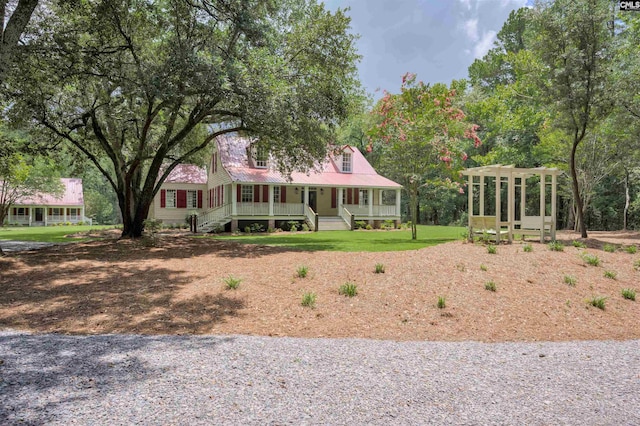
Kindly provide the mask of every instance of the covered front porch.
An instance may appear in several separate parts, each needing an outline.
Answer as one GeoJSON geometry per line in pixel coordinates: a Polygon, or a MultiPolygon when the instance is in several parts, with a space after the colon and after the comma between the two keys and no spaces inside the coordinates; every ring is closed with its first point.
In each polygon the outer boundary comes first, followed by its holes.
{"type": "Polygon", "coordinates": [[[231,223],[231,230],[236,231],[240,221],[267,221],[269,227],[275,228],[277,221],[290,220],[305,221],[313,231],[322,230],[323,219],[328,218],[344,223],[344,229],[353,229],[355,221],[367,221],[373,225],[377,221],[392,220],[396,222],[400,221],[400,207],[401,193],[399,188],[362,188],[329,186],[256,184],[232,183],[224,186],[223,195],[218,197],[222,204],[198,215],[198,229],[202,230],[231,223]]]}
{"type": "Polygon", "coordinates": [[[61,224],[72,224],[85,223],[90,224],[91,219],[85,218],[84,213],[84,206],[78,207],[60,207],[38,206],[16,206],[9,209],[7,219],[7,223],[11,225],[34,226],[45,226],[61,224]]]}

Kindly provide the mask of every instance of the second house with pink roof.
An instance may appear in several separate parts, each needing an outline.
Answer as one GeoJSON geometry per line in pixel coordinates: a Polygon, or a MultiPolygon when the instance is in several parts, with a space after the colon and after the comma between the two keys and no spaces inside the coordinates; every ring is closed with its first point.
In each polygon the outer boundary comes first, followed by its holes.
{"type": "Polygon", "coordinates": [[[217,137],[211,160],[206,169],[189,164],[179,165],[169,175],[155,199],[149,216],[167,223],[184,223],[185,217],[194,211],[198,212],[198,229],[202,231],[217,229],[237,230],[258,223],[266,229],[279,227],[286,229],[292,221],[304,222],[313,230],[352,229],[356,222],[363,221],[377,227],[382,221],[392,221],[397,224],[400,220],[401,185],[378,174],[356,147],[345,146],[331,154],[317,170],[307,173],[293,172],[289,179],[277,171],[267,152],[261,151],[250,139],[232,135],[217,137]]]}

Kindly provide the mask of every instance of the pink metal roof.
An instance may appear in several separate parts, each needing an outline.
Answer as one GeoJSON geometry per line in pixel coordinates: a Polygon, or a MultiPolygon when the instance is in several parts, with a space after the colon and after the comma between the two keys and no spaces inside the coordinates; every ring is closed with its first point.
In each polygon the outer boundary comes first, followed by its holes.
{"type": "Polygon", "coordinates": [[[263,169],[258,169],[251,166],[247,154],[247,149],[251,141],[250,139],[231,135],[226,135],[217,138],[217,142],[221,160],[223,165],[230,175],[233,181],[239,182],[262,183],[273,183],[324,186],[364,187],[387,188],[400,188],[400,185],[378,174],[356,147],[348,146],[352,151],[353,173],[341,173],[333,158],[328,158],[315,170],[308,173],[296,172],[291,173],[291,183],[280,173],[276,170],[271,168],[263,169]]]}
{"type": "Polygon", "coordinates": [[[203,184],[207,184],[207,172],[204,168],[191,164],[178,164],[171,172],[165,181],[165,183],[182,183],[203,184]]]}
{"type": "Polygon", "coordinates": [[[74,178],[60,178],[61,182],[64,186],[64,192],[59,198],[51,194],[37,194],[31,197],[25,197],[17,200],[16,205],[33,205],[56,206],[84,206],[82,180],[74,178]]]}

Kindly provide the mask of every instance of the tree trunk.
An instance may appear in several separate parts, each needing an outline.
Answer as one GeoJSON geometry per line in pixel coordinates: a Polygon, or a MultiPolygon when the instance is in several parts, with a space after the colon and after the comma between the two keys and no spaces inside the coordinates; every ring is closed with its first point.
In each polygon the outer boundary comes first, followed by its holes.
{"type": "Polygon", "coordinates": [[[133,190],[128,187],[128,194],[118,194],[118,198],[123,220],[123,230],[120,238],[141,238],[144,230],[144,221],[147,217],[153,198],[141,193],[138,197],[133,198],[133,190]]]}
{"type": "Polygon", "coordinates": [[[625,178],[624,182],[625,188],[625,204],[623,212],[623,230],[626,230],[627,228],[628,212],[630,204],[629,178],[629,174],[628,169],[627,171],[625,167],[625,178]]]}
{"type": "Polygon", "coordinates": [[[577,176],[575,164],[575,158],[577,147],[579,143],[579,140],[574,139],[570,157],[570,172],[572,180],[572,190],[574,198],[576,205],[576,221],[579,226],[582,238],[588,238],[584,216],[583,203],[580,195],[577,176]]]}

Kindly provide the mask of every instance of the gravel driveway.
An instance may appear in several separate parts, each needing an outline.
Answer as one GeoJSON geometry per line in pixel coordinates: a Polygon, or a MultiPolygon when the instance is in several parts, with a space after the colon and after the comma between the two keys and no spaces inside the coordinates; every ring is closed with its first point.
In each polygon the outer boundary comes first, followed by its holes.
{"type": "Polygon", "coordinates": [[[308,339],[231,336],[196,337],[119,335],[87,336],[35,335],[6,331],[0,333],[0,424],[116,425],[121,424],[181,425],[240,424],[395,424],[640,425],[640,341],[613,342],[523,343],[488,344],[473,342],[402,342],[347,339],[308,339]]]}

